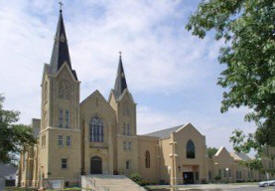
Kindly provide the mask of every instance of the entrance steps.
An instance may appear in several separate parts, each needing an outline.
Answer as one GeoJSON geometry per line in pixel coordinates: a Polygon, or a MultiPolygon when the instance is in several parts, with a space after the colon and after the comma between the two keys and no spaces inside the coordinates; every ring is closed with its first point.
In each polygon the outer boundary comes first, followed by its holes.
{"type": "Polygon", "coordinates": [[[130,179],[123,175],[88,175],[84,176],[81,176],[81,186],[83,191],[121,191],[125,190],[134,191],[146,191],[145,189],[134,182],[130,179]]]}

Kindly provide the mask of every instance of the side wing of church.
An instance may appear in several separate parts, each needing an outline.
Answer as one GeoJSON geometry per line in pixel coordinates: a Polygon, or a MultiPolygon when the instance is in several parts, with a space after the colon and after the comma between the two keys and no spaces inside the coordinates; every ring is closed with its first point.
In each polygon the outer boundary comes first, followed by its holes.
{"type": "MultiPolygon", "coordinates": [[[[71,62],[63,18],[61,9],[60,11],[50,63],[44,65],[41,87],[42,92],[41,111],[41,119],[33,119],[32,126],[37,140],[37,144],[21,153],[19,175],[19,181],[22,186],[40,187],[45,181],[59,179],[64,180],[66,186],[79,185],[81,175],[97,174],[128,175],[138,173],[149,183],[166,183],[175,184],[208,182],[214,179],[215,174],[219,175],[220,171],[216,169],[218,163],[219,155],[212,159],[208,159],[205,137],[190,123],[144,135],[137,135],[136,104],[133,97],[128,88],[124,71],[121,55],[119,57],[118,69],[114,87],[111,92],[107,101],[97,89],[80,103],[80,82],[71,62]]],[[[230,173],[234,176],[237,166],[233,158],[229,160],[230,173]]],[[[220,165],[223,170],[228,167],[220,165]]],[[[260,178],[257,174],[253,179],[260,178]]]]}

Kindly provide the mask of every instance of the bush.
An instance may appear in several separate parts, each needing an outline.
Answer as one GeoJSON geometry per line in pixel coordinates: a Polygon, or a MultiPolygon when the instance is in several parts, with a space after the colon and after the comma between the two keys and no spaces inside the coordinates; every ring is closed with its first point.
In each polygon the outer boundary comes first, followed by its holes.
{"type": "Polygon", "coordinates": [[[238,180],[235,182],[240,183],[246,182],[243,180],[238,180]]]}
{"type": "Polygon", "coordinates": [[[140,175],[141,174],[135,173],[134,173],[130,175],[129,178],[141,186],[149,185],[149,183],[144,180],[140,175]]]}
{"type": "Polygon", "coordinates": [[[6,187],[5,186],[4,191],[37,191],[37,189],[31,188],[17,187],[6,187]]]}
{"type": "Polygon", "coordinates": [[[217,175],[215,178],[216,182],[217,181],[221,180],[221,176],[217,175]]]}
{"type": "Polygon", "coordinates": [[[160,185],[168,185],[169,183],[168,184],[165,180],[161,179],[159,182],[160,185]]]}
{"type": "Polygon", "coordinates": [[[203,184],[208,184],[208,182],[204,179],[202,179],[201,182],[203,184]]]}
{"type": "Polygon", "coordinates": [[[65,191],[81,191],[81,188],[79,187],[70,187],[72,188],[68,188],[62,189],[65,191]]]}

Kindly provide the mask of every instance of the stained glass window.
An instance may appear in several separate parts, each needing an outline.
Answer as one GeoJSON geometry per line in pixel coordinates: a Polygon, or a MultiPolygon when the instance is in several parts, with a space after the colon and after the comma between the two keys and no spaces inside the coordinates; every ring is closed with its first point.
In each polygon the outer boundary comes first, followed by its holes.
{"type": "Polygon", "coordinates": [[[192,140],[190,140],[187,142],[186,151],[187,158],[194,159],[195,157],[195,146],[192,140]]]}
{"type": "Polygon", "coordinates": [[[90,122],[90,142],[104,142],[104,128],[103,123],[101,119],[97,117],[94,117],[90,122]]]}

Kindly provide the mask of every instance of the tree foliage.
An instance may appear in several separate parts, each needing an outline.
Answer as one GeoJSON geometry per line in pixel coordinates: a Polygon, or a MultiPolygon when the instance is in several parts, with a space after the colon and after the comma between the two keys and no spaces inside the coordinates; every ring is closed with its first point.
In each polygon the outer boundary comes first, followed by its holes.
{"type": "Polygon", "coordinates": [[[238,130],[234,130],[232,134],[233,134],[230,138],[230,142],[234,143],[233,144],[233,149],[237,152],[241,152],[248,153],[252,150],[258,151],[257,152],[258,156],[259,154],[260,156],[263,151],[263,148],[264,146],[258,143],[256,139],[254,134],[250,133],[247,135],[245,135],[243,131],[236,129],[238,130]]]}
{"type": "Polygon", "coordinates": [[[15,159],[16,161],[16,154],[23,150],[26,146],[31,145],[35,143],[35,138],[34,138],[32,129],[30,127],[20,124],[16,124],[17,121],[18,123],[20,113],[17,111],[8,110],[4,110],[3,107],[4,98],[0,93],[0,162],[7,163],[14,162],[15,159]]]}
{"type": "Polygon", "coordinates": [[[255,137],[260,144],[266,144],[275,146],[275,53],[275,0],[232,0],[228,1],[220,0],[207,0],[200,3],[196,12],[190,18],[186,28],[191,31],[193,35],[204,38],[206,34],[210,30],[214,32],[217,40],[222,40],[225,42],[223,47],[220,50],[219,63],[226,65],[226,69],[222,71],[218,79],[218,84],[224,88],[223,98],[221,112],[226,112],[231,107],[235,107],[246,106],[252,111],[246,115],[245,119],[249,121],[254,120],[258,127],[257,132],[255,137]]]}
{"type": "Polygon", "coordinates": [[[214,147],[209,147],[208,149],[207,147],[208,157],[212,159],[215,154],[217,153],[218,149],[214,147]]]}
{"type": "Polygon", "coordinates": [[[242,161],[242,164],[246,166],[251,169],[254,169],[271,173],[271,174],[275,174],[275,168],[273,168],[273,169],[268,166],[263,165],[263,159],[268,159],[272,161],[274,160],[275,154],[272,152],[268,152],[275,148],[267,145],[263,145],[259,143],[256,137],[256,134],[251,134],[250,132],[247,136],[244,132],[240,130],[234,130],[232,134],[233,134],[230,138],[230,142],[234,143],[233,144],[233,149],[237,152],[249,153],[252,150],[256,152],[255,158],[252,159],[247,161],[242,161]]]}

